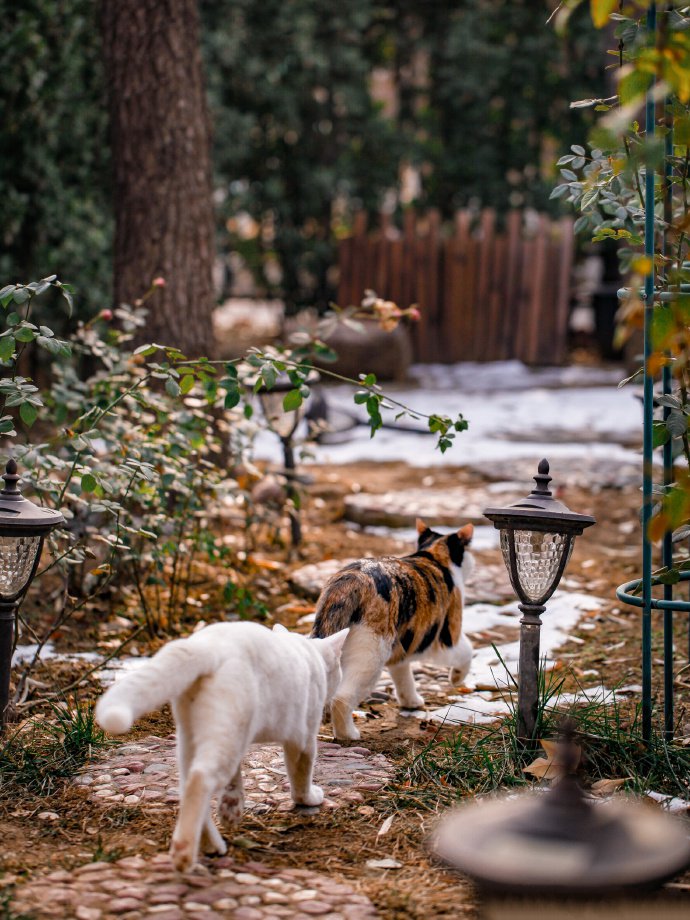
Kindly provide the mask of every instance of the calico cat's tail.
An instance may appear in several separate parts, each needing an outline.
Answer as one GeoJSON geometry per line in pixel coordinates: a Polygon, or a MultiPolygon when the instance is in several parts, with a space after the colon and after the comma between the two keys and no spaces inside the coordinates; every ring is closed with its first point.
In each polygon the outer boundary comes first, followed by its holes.
{"type": "Polygon", "coordinates": [[[96,706],[95,717],[101,727],[112,734],[120,734],[129,730],[136,719],[149,712],[159,709],[166,703],[178,697],[200,677],[213,673],[221,663],[220,651],[216,656],[207,650],[204,655],[195,654],[193,649],[188,647],[189,639],[181,639],[169,643],[158,652],[151,659],[120,679],[101,696],[96,706]]]}

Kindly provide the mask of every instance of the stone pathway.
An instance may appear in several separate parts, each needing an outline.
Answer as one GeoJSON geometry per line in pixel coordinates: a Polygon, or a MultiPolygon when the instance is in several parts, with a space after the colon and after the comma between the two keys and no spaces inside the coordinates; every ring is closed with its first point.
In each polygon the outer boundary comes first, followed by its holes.
{"type": "Polygon", "coordinates": [[[298,869],[272,869],[260,863],[237,864],[230,856],[212,859],[212,870],[202,865],[183,875],[176,872],[167,854],[159,854],[150,858],[128,857],[115,862],[99,862],[86,864],[72,871],[58,870],[30,881],[16,890],[12,905],[14,913],[25,912],[36,918],[66,918],[80,920],[141,920],[174,920],[231,918],[235,920],[269,920],[273,918],[304,920],[320,917],[324,920],[370,920],[378,915],[368,897],[356,893],[351,887],[314,872],[298,869]]]}
{"type": "MultiPolygon", "coordinates": [[[[175,739],[172,735],[165,738],[152,736],[119,746],[104,759],[92,764],[74,779],[74,783],[86,791],[91,802],[103,806],[119,805],[144,807],[150,810],[167,810],[180,799],[175,755],[175,739]]],[[[393,773],[393,765],[382,755],[373,753],[365,747],[343,747],[335,743],[319,742],[314,781],[324,788],[325,800],[322,807],[331,809],[363,802],[365,793],[381,790],[393,773]]],[[[245,759],[243,769],[246,809],[257,815],[273,810],[287,811],[293,808],[281,747],[277,745],[262,745],[251,750],[245,759]]]]}

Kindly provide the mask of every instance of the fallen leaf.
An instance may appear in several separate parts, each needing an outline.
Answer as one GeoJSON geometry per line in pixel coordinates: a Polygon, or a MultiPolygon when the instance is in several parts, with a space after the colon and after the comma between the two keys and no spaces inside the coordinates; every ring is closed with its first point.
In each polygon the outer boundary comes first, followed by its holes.
{"type": "Polygon", "coordinates": [[[284,564],[274,560],[267,559],[251,554],[247,558],[247,562],[258,568],[263,568],[269,570],[280,570],[284,568],[284,564]]]}
{"type": "Polygon", "coordinates": [[[277,614],[289,613],[294,614],[306,614],[314,612],[317,605],[304,602],[295,601],[286,603],[278,607],[274,612],[277,614]]]}
{"type": "Polygon", "coordinates": [[[392,825],[394,819],[394,815],[390,815],[389,817],[385,819],[377,833],[377,839],[382,836],[386,834],[390,829],[392,825]]]}
{"type": "Polygon", "coordinates": [[[591,788],[592,793],[598,796],[602,796],[610,794],[625,784],[632,777],[624,777],[626,778],[614,779],[602,779],[594,783],[591,788]]]}
{"type": "MultiPolygon", "coordinates": [[[[554,780],[559,778],[564,774],[563,764],[560,758],[562,747],[558,742],[546,740],[539,741],[547,756],[537,758],[522,771],[541,779],[554,780]]],[[[574,752],[573,762],[569,763],[569,769],[574,769],[579,765],[581,758],[581,746],[572,743],[571,747],[574,752]]]]}
{"type": "Polygon", "coordinates": [[[366,865],[368,868],[377,869],[392,869],[396,870],[402,868],[402,864],[390,858],[385,858],[383,859],[373,859],[367,860],[366,865]]]}

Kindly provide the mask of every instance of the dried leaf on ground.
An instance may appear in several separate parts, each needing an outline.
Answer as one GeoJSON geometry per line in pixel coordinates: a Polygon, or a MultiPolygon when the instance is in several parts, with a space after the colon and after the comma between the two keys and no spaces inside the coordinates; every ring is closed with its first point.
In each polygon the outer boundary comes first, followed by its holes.
{"type": "MultiPolygon", "coordinates": [[[[558,742],[540,739],[540,743],[546,754],[546,757],[540,757],[524,768],[524,772],[528,773],[539,779],[545,779],[551,781],[561,778],[564,773],[563,763],[561,758],[562,748],[558,742]]],[[[574,755],[572,761],[568,765],[571,770],[576,768],[580,763],[582,751],[580,746],[576,744],[569,745],[574,755]]]]}
{"type": "Polygon", "coordinates": [[[366,865],[368,868],[377,869],[391,869],[396,870],[402,868],[402,864],[390,858],[385,858],[383,859],[371,859],[367,860],[366,865]]]}
{"type": "Polygon", "coordinates": [[[392,825],[394,819],[394,815],[390,815],[390,816],[386,818],[379,829],[377,833],[377,839],[388,833],[392,825]]]}
{"type": "Polygon", "coordinates": [[[631,777],[625,777],[617,779],[608,778],[599,780],[594,783],[591,788],[591,792],[595,795],[600,796],[609,795],[618,789],[631,779],[631,777]]]}

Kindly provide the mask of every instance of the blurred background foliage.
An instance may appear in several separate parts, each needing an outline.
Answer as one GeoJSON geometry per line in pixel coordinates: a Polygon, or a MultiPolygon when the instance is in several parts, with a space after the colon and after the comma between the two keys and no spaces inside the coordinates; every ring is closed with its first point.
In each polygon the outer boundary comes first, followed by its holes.
{"type": "MultiPolygon", "coordinates": [[[[590,112],[569,109],[570,100],[605,94],[601,62],[607,37],[593,28],[586,7],[574,13],[566,38],[559,38],[547,22],[554,3],[534,0],[349,0],[327,11],[319,1],[200,0],[203,48],[211,114],[219,246],[218,296],[228,295],[239,253],[258,285],[256,293],[284,296],[289,306],[327,302],[332,295],[335,240],[346,232],[355,209],[397,212],[410,205],[437,207],[448,217],[457,206],[534,207],[553,210],[561,204],[549,201],[558,152],[585,136],[590,112]]],[[[11,282],[55,272],[89,293],[78,300],[86,316],[110,303],[112,215],[109,179],[110,154],[98,8],[92,0],[0,0],[2,16],[0,92],[6,104],[1,122],[0,194],[2,202],[0,267],[2,279],[11,282]]]]}

